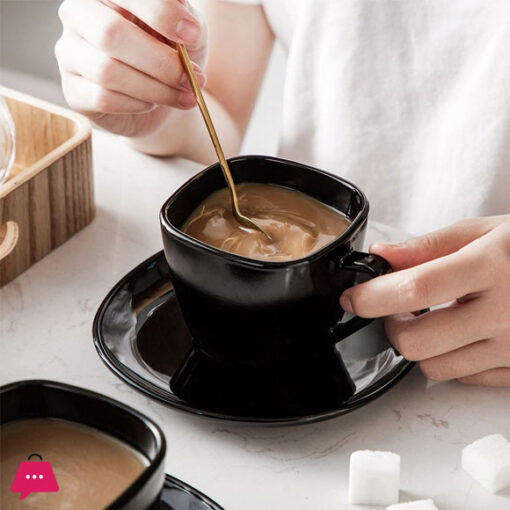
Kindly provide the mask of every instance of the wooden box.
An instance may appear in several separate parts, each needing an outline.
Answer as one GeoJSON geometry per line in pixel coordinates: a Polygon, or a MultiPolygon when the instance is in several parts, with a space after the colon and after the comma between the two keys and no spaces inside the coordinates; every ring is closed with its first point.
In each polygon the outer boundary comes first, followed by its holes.
{"type": "Polygon", "coordinates": [[[95,213],[91,151],[91,128],[88,120],[79,114],[0,86],[0,95],[4,97],[11,113],[16,129],[16,154],[14,166],[9,177],[0,187],[0,286],[6,284],[91,222],[95,213]]]}

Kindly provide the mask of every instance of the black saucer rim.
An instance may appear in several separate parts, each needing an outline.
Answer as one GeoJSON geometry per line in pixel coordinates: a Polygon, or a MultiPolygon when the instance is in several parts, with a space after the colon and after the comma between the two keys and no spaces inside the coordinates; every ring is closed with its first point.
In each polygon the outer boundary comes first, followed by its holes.
{"type": "Polygon", "coordinates": [[[108,350],[102,338],[101,326],[108,306],[118,291],[128,283],[134,275],[161,258],[165,258],[164,251],[160,250],[137,265],[117,282],[103,299],[95,315],[92,327],[92,334],[95,347],[100,358],[111,371],[124,382],[139,392],[166,407],[170,407],[186,413],[224,422],[234,422],[255,425],[280,426],[301,425],[323,421],[335,418],[346,414],[366,405],[373,400],[385,393],[405,377],[416,363],[404,359],[400,365],[366,389],[355,395],[356,401],[352,403],[347,402],[342,404],[341,408],[321,413],[281,418],[240,416],[205,410],[186,402],[171,394],[175,400],[168,400],[168,393],[164,392],[123,364],[108,350]],[[153,389],[148,389],[149,384],[153,389]]]}
{"type": "Polygon", "coordinates": [[[178,488],[182,491],[187,493],[196,499],[208,505],[211,510],[225,510],[222,506],[194,487],[180,479],[167,473],[165,475],[164,487],[163,485],[162,493],[166,489],[178,488]]]}

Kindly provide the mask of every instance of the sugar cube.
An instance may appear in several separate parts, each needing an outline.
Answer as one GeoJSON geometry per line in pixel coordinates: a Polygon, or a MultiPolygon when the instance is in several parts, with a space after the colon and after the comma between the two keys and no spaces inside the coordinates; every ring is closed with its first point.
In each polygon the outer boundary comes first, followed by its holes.
{"type": "Polygon", "coordinates": [[[355,504],[380,505],[389,505],[398,502],[399,493],[400,471],[400,456],[391,452],[363,450],[351,453],[350,462],[349,487],[349,502],[355,504]]]}
{"type": "Polygon", "coordinates": [[[484,487],[491,492],[494,493],[510,486],[510,442],[500,434],[492,434],[484,437],[464,447],[462,451],[462,468],[484,487]]]}
{"type": "Polygon", "coordinates": [[[438,510],[434,503],[433,499],[423,499],[425,500],[420,500],[398,504],[388,506],[386,510],[438,510]]]}

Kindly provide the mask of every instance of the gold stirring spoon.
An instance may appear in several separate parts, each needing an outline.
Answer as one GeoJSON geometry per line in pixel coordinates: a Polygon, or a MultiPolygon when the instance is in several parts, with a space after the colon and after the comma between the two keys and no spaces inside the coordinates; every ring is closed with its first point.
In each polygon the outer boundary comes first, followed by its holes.
{"type": "Polygon", "coordinates": [[[177,43],[176,46],[185,69],[191,83],[192,89],[196,99],[220,163],[221,168],[228,185],[232,204],[232,212],[235,219],[244,227],[258,231],[262,233],[271,241],[271,237],[263,229],[250,219],[242,214],[239,208],[237,195],[234,182],[227,162],[222,149],[215,129],[208,110],[186,49],[184,45],[177,43]]]}

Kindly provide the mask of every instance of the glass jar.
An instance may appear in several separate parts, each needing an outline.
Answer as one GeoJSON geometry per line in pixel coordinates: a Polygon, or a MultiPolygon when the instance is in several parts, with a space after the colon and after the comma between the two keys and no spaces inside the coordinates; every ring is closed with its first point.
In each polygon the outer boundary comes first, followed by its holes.
{"type": "Polygon", "coordinates": [[[0,186],[7,178],[13,165],[15,157],[15,126],[4,98],[0,95],[0,186]]]}

